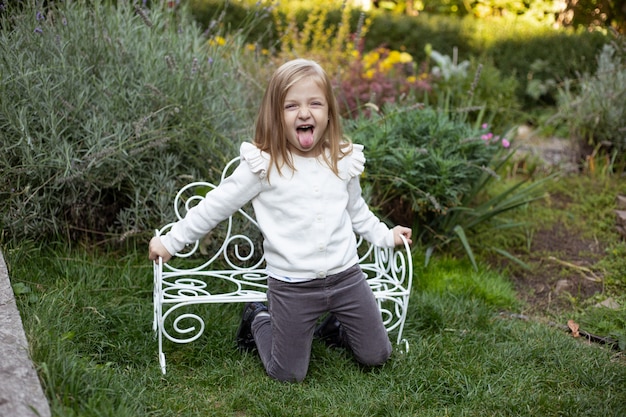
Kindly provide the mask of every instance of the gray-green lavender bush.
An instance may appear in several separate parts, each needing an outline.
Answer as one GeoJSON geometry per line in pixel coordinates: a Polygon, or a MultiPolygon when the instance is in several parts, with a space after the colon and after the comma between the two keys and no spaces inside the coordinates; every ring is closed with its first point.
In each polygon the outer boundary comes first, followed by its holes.
{"type": "Polygon", "coordinates": [[[611,43],[605,45],[597,58],[597,69],[595,74],[582,74],[578,80],[569,80],[559,92],[559,104],[558,113],[555,120],[568,126],[572,137],[579,140],[595,149],[605,151],[612,155],[612,160],[614,165],[626,168],[626,38],[622,35],[611,43]]]}
{"type": "Polygon", "coordinates": [[[64,236],[74,238],[86,233],[102,238],[116,239],[149,232],[171,217],[171,201],[179,186],[197,177],[216,181],[226,160],[236,156],[239,143],[248,136],[259,94],[257,84],[246,74],[246,50],[237,34],[215,42],[206,41],[217,36],[217,26],[202,32],[182,9],[174,11],[156,6],[151,10],[123,1],[114,6],[104,2],[58,2],[45,7],[34,1],[20,5],[4,2],[0,17],[0,202],[1,241],[11,238],[64,236]]]}

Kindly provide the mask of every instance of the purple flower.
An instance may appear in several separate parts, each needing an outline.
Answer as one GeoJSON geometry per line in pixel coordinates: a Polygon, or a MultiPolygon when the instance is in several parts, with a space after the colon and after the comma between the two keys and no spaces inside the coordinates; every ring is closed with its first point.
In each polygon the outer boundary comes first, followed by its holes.
{"type": "Polygon", "coordinates": [[[208,60],[208,64],[211,65],[214,61],[212,57],[209,57],[208,60]]]}
{"type": "Polygon", "coordinates": [[[39,33],[39,34],[43,33],[43,31],[40,27],[36,27],[34,30],[34,33],[39,33]]]}
{"type": "Polygon", "coordinates": [[[44,20],[45,18],[45,17],[41,11],[37,11],[36,16],[36,20],[39,21],[44,20]]]}

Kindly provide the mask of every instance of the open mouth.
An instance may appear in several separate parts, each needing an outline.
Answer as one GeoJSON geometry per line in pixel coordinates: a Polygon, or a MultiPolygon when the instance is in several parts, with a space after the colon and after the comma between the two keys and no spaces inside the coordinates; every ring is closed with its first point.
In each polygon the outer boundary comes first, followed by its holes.
{"type": "Polygon", "coordinates": [[[312,146],[314,141],[313,136],[314,129],[313,125],[301,125],[296,128],[296,132],[297,136],[299,142],[302,147],[307,148],[312,146]]]}

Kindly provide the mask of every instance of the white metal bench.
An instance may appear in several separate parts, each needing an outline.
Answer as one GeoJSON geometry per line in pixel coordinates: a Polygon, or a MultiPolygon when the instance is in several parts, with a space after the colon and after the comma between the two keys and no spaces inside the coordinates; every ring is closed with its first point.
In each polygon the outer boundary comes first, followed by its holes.
{"type": "MultiPolygon", "coordinates": [[[[154,314],[153,329],[158,340],[159,361],[162,372],[166,373],[166,359],[163,350],[164,338],[176,343],[189,343],[195,341],[204,333],[205,319],[195,312],[193,307],[202,304],[265,302],[267,286],[261,235],[251,207],[246,206],[234,214],[209,234],[205,240],[196,242],[184,251],[175,255],[169,263],[163,263],[161,257],[154,265],[154,314]],[[197,325],[188,325],[191,321],[197,325]]],[[[404,245],[397,250],[375,246],[356,235],[359,250],[360,266],[368,276],[368,282],[376,298],[387,331],[396,335],[396,343],[408,351],[408,342],[402,337],[408,307],[413,275],[412,259],[409,245],[403,237],[404,245]]],[[[178,192],[174,200],[174,210],[177,218],[182,219],[187,211],[203,199],[207,192],[217,186],[207,182],[195,182],[187,185],[178,192]]],[[[229,162],[222,172],[221,180],[227,177],[240,158],[235,158],[229,162]]],[[[173,222],[156,231],[157,236],[166,234],[173,222]]]]}

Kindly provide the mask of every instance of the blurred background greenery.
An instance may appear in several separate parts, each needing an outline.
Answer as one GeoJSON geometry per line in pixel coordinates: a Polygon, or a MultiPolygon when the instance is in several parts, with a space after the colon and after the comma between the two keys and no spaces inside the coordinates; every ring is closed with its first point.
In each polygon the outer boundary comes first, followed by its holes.
{"type": "MultiPolygon", "coordinates": [[[[388,108],[434,109],[441,114],[436,123],[449,123],[457,144],[479,139],[487,133],[501,142],[481,164],[466,163],[470,170],[493,168],[513,147],[515,128],[524,123],[586,145],[581,161],[589,156],[608,155],[611,171],[624,167],[624,71],[623,12],[615,2],[489,1],[379,2],[368,4],[332,1],[290,1],[286,2],[192,0],[137,3],[97,1],[84,5],[73,3],[1,2],[0,121],[2,142],[0,200],[3,239],[46,236],[122,241],[134,235],[145,239],[154,227],[168,220],[170,199],[181,185],[196,177],[216,181],[225,162],[237,155],[238,144],[251,138],[255,110],[268,77],[279,64],[298,55],[318,60],[332,76],[347,128],[379,123],[388,108]]],[[[416,227],[432,223],[432,214],[445,217],[451,207],[477,204],[457,189],[473,189],[472,198],[480,196],[475,175],[442,169],[429,186],[412,184],[423,194],[448,203],[431,211],[423,200],[402,201],[416,227]]],[[[424,146],[426,158],[434,158],[440,146],[427,138],[425,144],[397,143],[401,147],[424,146]]],[[[366,182],[376,196],[388,195],[395,182],[366,182]]],[[[404,159],[394,175],[411,185],[416,177],[403,176],[410,161],[404,159]]],[[[460,153],[471,162],[483,149],[473,146],[460,153]]],[[[432,244],[432,235],[447,235],[436,229],[423,243],[432,244]]],[[[405,117],[405,129],[421,122],[405,117]]]]}

